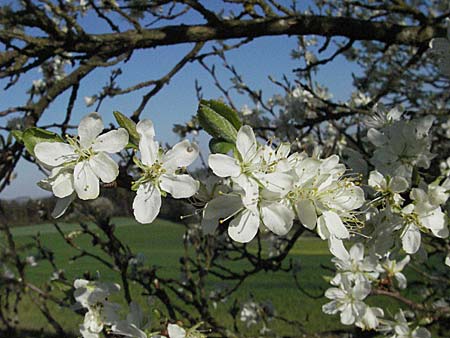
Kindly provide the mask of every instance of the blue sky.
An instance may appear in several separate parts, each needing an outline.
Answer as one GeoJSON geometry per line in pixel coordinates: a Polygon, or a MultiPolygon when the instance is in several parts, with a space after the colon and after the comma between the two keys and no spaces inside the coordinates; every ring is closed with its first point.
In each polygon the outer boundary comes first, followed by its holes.
{"type": "MultiPolygon", "coordinates": [[[[154,122],[158,139],[163,143],[174,144],[179,138],[171,131],[175,123],[180,124],[189,120],[196,112],[197,102],[194,84],[196,78],[202,86],[205,98],[220,98],[220,93],[214,86],[210,77],[199,64],[189,64],[172,79],[169,85],[150,101],[140,118],[149,118],[154,122]]],[[[299,66],[299,60],[291,60],[290,53],[297,46],[295,37],[278,36],[256,39],[250,44],[228,53],[227,58],[243,75],[246,83],[251,87],[262,89],[265,99],[281,91],[267,79],[269,75],[280,80],[283,74],[294,80],[293,69],[299,66]]],[[[162,47],[152,50],[136,52],[129,63],[122,67],[123,73],[118,80],[119,85],[123,88],[141,81],[161,76],[171,68],[193,45],[162,47]]],[[[322,68],[317,75],[317,81],[328,86],[336,99],[346,99],[350,96],[352,79],[350,74],[357,69],[339,56],[334,62],[322,68]]],[[[16,169],[17,177],[13,183],[2,192],[0,198],[32,197],[45,196],[46,192],[37,187],[36,182],[44,176],[31,164],[21,161],[16,169]]],[[[97,93],[101,87],[107,83],[110,72],[100,68],[87,76],[81,84],[71,122],[76,125],[84,115],[92,111],[94,107],[86,107],[83,98],[97,93]]],[[[106,100],[99,111],[103,117],[106,124],[113,121],[112,111],[118,110],[125,114],[131,114],[138,105],[144,92],[140,91],[133,94],[106,100]]],[[[0,102],[0,109],[21,104],[26,100],[26,92],[33,80],[40,79],[41,73],[33,71],[23,77],[18,85],[3,93],[0,102]]],[[[40,125],[63,121],[69,95],[68,91],[52,103],[40,121],[40,125]]],[[[216,57],[206,62],[217,61],[217,72],[220,79],[228,80],[231,75],[219,67],[220,63],[216,57]]],[[[245,104],[251,105],[249,98],[236,96],[238,108],[245,104]]],[[[206,146],[207,138],[202,136],[197,140],[206,146]]],[[[3,118],[0,122],[3,126],[7,120],[3,118]]],[[[4,88],[4,81],[0,81],[1,88],[4,88]]],[[[92,24],[87,21],[87,26],[92,28],[92,24]]]]}

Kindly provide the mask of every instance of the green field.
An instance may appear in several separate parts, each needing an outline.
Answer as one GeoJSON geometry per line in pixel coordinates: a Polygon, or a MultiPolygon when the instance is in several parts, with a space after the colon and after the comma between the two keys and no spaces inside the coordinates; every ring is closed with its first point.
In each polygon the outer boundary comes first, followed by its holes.
{"type": "MultiPolygon", "coordinates": [[[[338,318],[326,315],[321,312],[321,306],[327,301],[325,298],[313,299],[307,296],[297,288],[291,274],[283,272],[271,273],[262,272],[246,281],[238,291],[223,304],[219,304],[217,311],[220,322],[232,326],[232,317],[226,312],[236,299],[241,302],[249,299],[251,294],[259,301],[271,300],[275,307],[277,315],[302,323],[309,333],[343,329],[338,318]]],[[[184,227],[167,221],[159,220],[150,225],[141,225],[128,218],[118,218],[113,221],[117,226],[117,235],[137,253],[142,252],[147,257],[147,264],[161,267],[160,273],[165,277],[179,278],[178,258],[183,255],[182,237],[184,227]]],[[[70,262],[70,258],[77,252],[66,244],[51,224],[38,225],[14,228],[13,233],[18,242],[24,245],[32,240],[32,236],[40,233],[43,245],[54,251],[57,265],[65,270],[66,277],[70,280],[81,277],[86,270],[94,273],[99,272],[103,281],[119,281],[118,274],[104,267],[93,259],[85,258],[70,262]]],[[[288,259],[299,259],[301,263],[300,285],[312,295],[321,295],[328,285],[323,276],[333,274],[320,266],[331,267],[330,258],[325,242],[312,238],[306,238],[298,241],[288,259]]],[[[45,320],[33,306],[30,300],[24,299],[20,307],[20,327],[25,330],[40,330],[51,331],[45,320]]],[[[76,334],[78,325],[82,322],[82,317],[67,309],[59,309],[55,307],[56,319],[64,326],[76,334]]],[[[53,268],[47,262],[40,262],[37,266],[29,269],[29,281],[38,285],[48,280],[53,268]]],[[[279,320],[273,320],[269,325],[279,334],[290,337],[300,336],[300,332],[279,320]]],[[[79,237],[76,241],[81,247],[90,248],[89,238],[79,237]]],[[[80,228],[77,224],[60,224],[66,233],[80,228]]],[[[255,335],[260,327],[247,330],[241,322],[239,327],[251,337],[255,335]]],[[[138,295],[141,290],[132,284],[133,295],[138,295]]],[[[216,280],[207,286],[213,290],[216,286],[216,280]]],[[[99,249],[92,252],[100,253],[99,249]]],[[[143,298],[140,303],[145,304],[143,298]]],[[[240,267],[235,265],[235,269],[240,267]]]]}

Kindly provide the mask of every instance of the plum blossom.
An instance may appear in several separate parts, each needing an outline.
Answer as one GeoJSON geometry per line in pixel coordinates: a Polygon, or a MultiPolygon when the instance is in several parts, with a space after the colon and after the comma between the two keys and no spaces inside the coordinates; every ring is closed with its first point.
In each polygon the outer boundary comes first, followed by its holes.
{"type": "Polygon", "coordinates": [[[345,166],[339,163],[339,158],[336,154],[324,159],[319,159],[303,156],[298,157],[294,166],[296,178],[293,189],[289,192],[288,197],[294,207],[297,216],[304,226],[311,230],[315,229],[317,224],[317,232],[322,239],[328,239],[332,237],[339,239],[349,238],[350,234],[344,223],[348,221],[358,222],[352,211],[362,206],[365,201],[363,190],[359,187],[349,178],[343,176],[346,170],[345,166]]]}
{"type": "MultiPolygon", "coordinates": [[[[375,280],[379,275],[377,268],[378,263],[375,256],[364,256],[364,247],[363,243],[355,243],[348,252],[340,240],[337,243],[331,246],[333,255],[336,255],[332,260],[338,270],[338,274],[333,278],[332,283],[336,285],[339,284],[342,278],[348,279],[350,281],[360,280],[361,282],[375,280]]],[[[333,237],[331,241],[337,241],[333,237]]]]}
{"type": "Polygon", "coordinates": [[[430,332],[426,329],[418,326],[414,328],[411,327],[410,323],[406,320],[405,313],[400,309],[398,313],[394,316],[395,321],[381,320],[380,331],[390,335],[387,337],[392,338],[431,338],[430,332]]]}
{"type": "Polygon", "coordinates": [[[277,193],[287,193],[292,185],[292,177],[285,171],[290,169],[284,165],[286,161],[285,156],[291,149],[283,144],[275,151],[269,147],[264,147],[259,145],[251,127],[243,125],[238,132],[236,142],[236,157],[231,157],[224,154],[212,154],[209,156],[208,163],[215,175],[225,178],[230,177],[233,182],[241,187],[245,193],[243,200],[244,205],[251,205],[255,203],[259,197],[259,190],[260,186],[277,193]]]}
{"type": "Polygon", "coordinates": [[[434,116],[427,116],[423,118],[409,121],[401,120],[397,120],[378,129],[372,128],[368,130],[367,136],[369,140],[376,148],[371,159],[372,164],[384,175],[395,176],[402,176],[410,182],[412,177],[413,167],[429,168],[431,159],[435,156],[430,152],[431,140],[428,134],[434,120],[434,116]]]}
{"type": "Polygon", "coordinates": [[[111,283],[92,282],[82,279],[77,279],[74,283],[75,290],[74,295],[75,300],[84,308],[88,310],[85,315],[84,323],[80,325],[80,331],[83,337],[84,338],[98,338],[104,327],[112,325],[119,320],[118,312],[120,308],[120,305],[108,301],[107,299],[110,294],[120,291],[119,285],[111,283]]]}
{"type": "Polygon", "coordinates": [[[381,173],[375,170],[371,172],[369,177],[368,184],[376,190],[380,192],[384,195],[388,196],[393,203],[399,205],[405,200],[399,194],[407,190],[409,185],[407,180],[404,177],[398,176],[391,177],[389,176],[384,177],[381,173]]]}
{"type": "Polygon", "coordinates": [[[331,288],[326,290],[325,297],[332,300],[332,301],[322,306],[322,311],[327,314],[335,314],[340,312],[340,319],[342,324],[347,325],[352,325],[357,321],[361,321],[366,312],[367,306],[363,301],[369,294],[371,290],[369,282],[357,280],[353,283],[346,278],[342,278],[339,285],[339,288],[331,288]]]}
{"type": "Polygon", "coordinates": [[[448,183],[445,181],[442,187],[434,182],[427,187],[427,192],[420,188],[415,188],[411,190],[410,197],[414,202],[403,208],[404,216],[407,220],[405,228],[401,236],[404,250],[409,254],[416,253],[420,247],[421,239],[420,230],[430,231],[435,236],[441,238],[447,238],[449,235],[446,216],[442,210],[440,205],[444,204],[448,200],[449,194],[444,186],[448,183]]]}
{"type": "Polygon", "coordinates": [[[119,152],[128,144],[128,133],[123,127],[100,135],[103,129],[103,123],[99,113],[91,113],[82,119],[78,128],[78,138],[72,137],[67,137],[67,143],[59,142],[41,142],[36,144],[34,151],[37,159],[42,163],[52,169],[50,177],[42,182],[43,186],[49,185],[54,195],[60,199],[73,199],[74,192],[81,199],[85,200],[98,198],[99,192],[99,180],[105,183],[112,183],[119,174],[118,164],[108,155],[119,152]]]}
{"type": "Polygon", "coordinates": [[[197,145],[186,140],[178,143],[171,149],[164,153],[160,147],[158,142],[154,139],[155,135],[153,124],[150,120],[142,120],[137,125],[137,131],[140,136],[139,147],[141,157],[140,160],[135,157],[135,163],[141,171],[141,176],[133,185],[133,189],[138,191],[133,203],[134,216],[139,223],[151,223],[155,219],[159,212],[161,205],[161,196],[169,193],[175,198],[187,198],[193,196],[197,191],[199,187],[199,182],[187,174],[180,173],[180,169],[184,168],[194,162],[198,155],[199,149],[197,145]]]}
{"type": "Polygon", "coordinates": [[[258,202],[250,205],[245,205],[243,201],[245,197],[243,191],[224,194],[212,200],[206,204],[203,212],[202,225],[204,234],[212,234],[216,229],[219,224],[231,219],[228,229],[229,236],[234,240],[243,243],[250,242],[255,236],[261,224],[277,235],[282,236],[288,233],[292,226],[295,215],[293,211],[277,197],[276,193],[269,192],[266,190],[261,193],[261,197],[258,202]]]}
{"type": "Polygon", "coordinates": [[[111,327],[111,332],[117,335],[136,338],[147,338],[147,334],[143,330],[149,327],[150,323],[144,323],[144,319],[142,310],[138,303],[132,301],[129,306],[130,310],[125,320],[120,320],[114,323],[111,327]]]}
{"type": "Polygon", "coordinates": [[[388,256],[380,266],[381,267],[380,272],[384,272],[390,278],[395,278],[397,282],[400,289],[405,289],[407,286],[407,280],[405,276],[402,272],[405,266],[410,262],[410,257],[408,254],[405,258],[398,262],[395,260],[390,260],[388,256]]]}

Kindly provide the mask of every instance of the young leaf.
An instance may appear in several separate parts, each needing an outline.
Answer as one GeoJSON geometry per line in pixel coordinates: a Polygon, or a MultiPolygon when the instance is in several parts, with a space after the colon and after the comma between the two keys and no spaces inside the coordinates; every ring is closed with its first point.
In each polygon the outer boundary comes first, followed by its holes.
{"type": "Polygon", "coordinates": [[[137,146],[139,143],[140,138],[138,133],[137,132],[136,127],[136,123],[129,118],[123,114],[117,111],[114,111],[113,113],[115,117],[118,124],[122,127],[126,129],[129,135],[130,139],[130,143],[131,143],[137,146]]]}
{"type": "Polygon", "coordinates": [[[200,103],[197,114],[198,119],[200,126],[214,138],[222,139],[226,141],[234,144],[236,140],[237,135],[237,131],[235,127],[225,118],[221,115],[216,112],[206,105],[200,103]]]}
{"type": "Polygon", "coordinates": [[[207,106],[213,110],[217,113],[225,118],[234,126],[237,131],[241,128],[242,124],[238,115],[237,112],[223,102],[216,100],[202,100],[201,103],[207,106]]]}
{"type": "Polygon", "coordinates": [[[220,139],[214,138],[212,138],[209,143],[209,147],[211,152],[214,153],[219,153],[226,154],[230,151],[235,147],[234,144],[220,139]]]}
{"type": "Polygon", "coordinates": [[[22,140],[27,150],[30,154],[34,156],[34,148],[37,143],[44,142],[64,142],[64,139],[59,135],[53,132],[44,129],[33,127],[25,130],[22,134],[22,140]]]}

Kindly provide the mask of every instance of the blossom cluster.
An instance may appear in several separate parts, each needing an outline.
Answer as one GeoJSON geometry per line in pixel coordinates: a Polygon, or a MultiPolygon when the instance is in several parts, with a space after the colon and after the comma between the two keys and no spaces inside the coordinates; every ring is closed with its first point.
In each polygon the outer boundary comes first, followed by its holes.
{"type": "Polygon", "coordinates": [[[86,310],[83,324],[80,325],[80,332],[83,338],[99,338],[101,333],[104,332],[119,336],[138,338],[187,338],[191,337],[202,338],[206,337],[202,333],[197,331],[195,327],[187,330],[177,324],[168,324],[164,335],[159,332],[150,332],[151,324],[150,320],[145,320],[143,312],[139,304],[132,301],[129,305],[129,311],[125,319],[121,319],[119,313],[121,306],[108,300],[109,297],[120,290],[120,286],[116,284],[107,282],[98,282],[81,279],[77,279],[74,283],[75,290],[74,297],[78,306],[86,310]]]}
{"type": "MultiPolygon", "coordinates": [[[[378,103],[372,117],[365,120],[368,137],[363,141],[372,152],[369,162],[359,159],[365,169],[360,176],[346,168],[338,155],[320,157],[317,150],[311,154],[292,150],[297,148],[286,142],[260,142],[250,126],[220,120],[217,114],[212,121],[221,121],[223,129],[205,124],[209,130],[218,131],[214,141],[227,145],[208,156],[208,167],[213,174],[200,182],[185,170],[199,155],[199,145],[186,139],[166,150],[157,142],[153,122],[145,119],[137,123],[122,120],[121,128],[103,133],[103,122],[96,112],[81,119],[77,136],[36,141],[33,151],[38,162],[49,171],[49,177],[39,182],[40,186],[52,192],[58,199],[53,216],[60,217],[76,197],[85,200],[99,197],[101,184],[113,183],[119,175],[119,166],[111,156],[128,148],[133,164],[126,174],[132,177],[131,189],[136,192],[132,206],[136,220],[141,223],[152,223],[159,214],[162,198],[168,195],[178,199],[194,198],[202,216],[200,222],[184,235],[186,243],[205,235],[213,235],[213,241],[249,243],[260,233],[269,241],[269,257],[276,255],[292,228],[303,227],[327,241],[337,272],[331,280],[332,287],[324,293],[330,301],[321,308],[326,314],[340,314],[341,324],[357,326],[364,330],[376,330],[392,337],[414,336],[424,338],[431,336],[426,329],[413,325],[406,319],[411,317],[401,310],[390,320],[382,308],[371,306],[366,301],[372,294],[403,290],[409,285],[403,268],[425,252],[423,235],[445,239],[449,238],[448,219],[444,208],[450,196],[450,178],[444,175],[431,182],[423,178],[419,170],[429,169],[435,156],[431,151],[430,131],[435,120],[433,116],[410,118],[398,107],[389,109],[378,103]],[[348,251],[346,245],[350,240],[353,244],[348,251]]],[[[76,280],[75,300],[87,311],[80,331],[84,337],[97,337],[104,331],[131,337],[159,337],[148,330],[150,323],[143,321],[142,312],[137,304],[132,302],[126,319],[120,318],[118,305],[107,300],[110,294],[119,291],[118,285],[76,280]]],[[[239,318],[249,326],[262,321],[266,330],[267,319],[273,315],[271,307],[252,301],[243,305],[239,318]]],[[[189,336],[189,331],[170,323],[166,329],[170,338],[189,336]]],[[[225,108],[211,101],[204,114],[211,114],[209,107],[225,108]]],[[[445,263],[450,266],[450,254],[445,263]]],[[[137,268],[138,260],[130,266],[137,268]]]]}
{"type": "Polygon", "coordinates": [[[228,230],[230,237],[239,242],[249,242],[254,238],[260,228],[269,230],[277,235],[282,236],[287,234],[297,218],[307,229],[316,231],[323,240],[332,238],[340,240],[350,237],[351,231],[356,231],[359,223],[356,210],[364,204],[364,192],[350,175],[346,175],[346,167],[339,162],[339,156],[333,155],[324,159],[309,156],[305,153],[290,152],[290,144],[282,143],[276,147],[271,144],[259,144],[250,126],[242,126],[237,134],[236,149],[233,157],[225,154],[210,154],[208,162],[214,174],[228,180],[228,187],[219,191],[216,197],[207,203],[203,212],[202,225],[205,233],[213,233],[220,223],[230,220],[228,230]]]}

